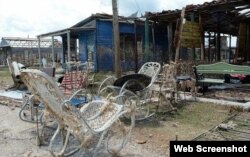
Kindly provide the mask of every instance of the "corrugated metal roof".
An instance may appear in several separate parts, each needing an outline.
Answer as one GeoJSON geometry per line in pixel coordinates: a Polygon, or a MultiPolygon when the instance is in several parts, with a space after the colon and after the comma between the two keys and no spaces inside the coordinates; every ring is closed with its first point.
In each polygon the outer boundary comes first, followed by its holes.
{"type": "Polygon", "coordinates": [[[10,47],[9,43],[3,38],[2,39],[0,44],[0,48],[6,47],[10,47]]]}
{"type": "MultiPolygon", "coordinates": [[[[31,48],[38,47],[38,39],[36,38],[30,38],[14,37],[3,37],[0,44],[0,48],[5,47],[24,47],[31,48]]],[[[40,46],[44,48],[51,47],[52,44],[52,40],[50,39],[41,39],[40,42],[40,46]]],[[[54,39],[54,47],[57,48],[61,48],[61,42],[56,39],[54,39]]]]}
{"type": "MultiPolygon", "coordinates": [[[[97,14],[93,14],[89,17],[79,22],[71,27],[71,28],[74,27],[80,27],[91,21],[95,19],[101,19],[112,20],[113,16],[113,15],[101,13],[95,13],[97,14]]],[[[119,16],[119,22],[124,22],[138,20],[138,21],[142,21],[143,20],[137,17],[131,16],[129,17],[119,16]]]]}
{"type": "MultiPolygon", "coordinates": [[[[247,7],[244,9],[248,9],[250,8],[250,4],[249,0],[215,0],[211,2],[206,2],[202,4],[193,5],[193,4],[186,5],[186,9],[185,12],[191,12],[195,11],[200,12],[204,12],[211,11],[209,12],[220,11],[237,11],[236,7],[243,6],[243,5],[247,7]]],[[[145,16],[149,18],[151,18],[159,16],[175,16],[179,17],[181,12],[180,8],[175,10],[164,10],[161,12],[155,12],[157,13],[151,12],[146,12],[145,16]]]]}
{"type": "MultiPolygon", "coordinates": [[[[73,33],[82,30],[91,30],[95,29],[96,25],[95,24],[96,19],[112,21],[112,15],[106,14],[96,13],[98,14],[93,14],[87,18],[79,22],[71,27],[64,29],[56,31],[43,34],[38,35],[37,37],[46,37],[51,36],[64,35],[68,32],[73,33]]],[[[140,18],[134,17],[127,17],[119,16],[119,22],[122,23],[134,23],[135,19],[137,22],[137,23],[141,21],[142,22],[144,21],[140,18]]]]}

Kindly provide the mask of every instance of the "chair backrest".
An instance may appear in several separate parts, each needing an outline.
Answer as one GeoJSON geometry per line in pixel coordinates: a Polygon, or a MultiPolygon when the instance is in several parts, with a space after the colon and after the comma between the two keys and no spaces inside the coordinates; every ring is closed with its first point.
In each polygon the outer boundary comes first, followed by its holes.
{"type": "Polygon", "coordinates": [[[53,114],[56,118],[57,117],[62,115],[62,107],[59,105],[62,104],[64,100],[64,96],[57,85],[55,81],[49,76],[45,73],[35,69],[24,69],[26,70],[21,70],[21,78],[22,80],[28,88],[31,93],[40,101],[44,103],[48,108],[50,110],[49,112],[53,114]]]}
{"type": "Polygon", "coordinates": [[[7,58],[7,64],[11,75],[13,79],[14,84],[17,86],[18,84],[22,84],[22,82],[19,77],[20,77],[20,70],[23,68],[25,68],[25,66],[21,64],[11,60],[10,58],[7,58]]]}
{"type": "Polygon", "coordinates": [[[138,72],[139,74],[143,74],[148,76],[152,78],[151,82],[154,82],[156,78],[160,71],[161,67],[161,65],[157,62],[146,62],[140,69],[138,72]]]}
{"type": "Polygon", "coordinates": [[[45,73],[49,76],[51,77],[55,77],[55,68],[51,67],[45,67],[47,68],[42,68],[41,71],[45,73]]]}

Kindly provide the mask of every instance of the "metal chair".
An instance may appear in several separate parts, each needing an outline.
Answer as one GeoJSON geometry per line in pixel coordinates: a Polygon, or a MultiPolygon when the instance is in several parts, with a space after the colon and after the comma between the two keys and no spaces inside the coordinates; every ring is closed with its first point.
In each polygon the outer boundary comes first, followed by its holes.
{"type": "Polygon", "coordinates": [[[143,120],[152,116],[156,113],[152,110],[150,106],[150,99],[152,91],[152,86],[156,79],[158,74],[159,74],[161,67],[160,63],[154,62],[146,62],[140,69],[137,74],[128,75],[121,78],[109,77],[104,80],[101,84],[98,90],[98,95],[103,95],[107,93],[111,93],[114,95],[126,95],[129,100],[130,98],[132,103],[133,102],[136,106],[135,115],[135,119],[138,120],[143,120]],[[122,85],[118,86],[116,86],[117,82],[121,82],[122,85]],[[123,79],[127,80],[125,81],[121,80],[123,79]]]}
{"type": "Polygon", "coordinates": [[[48,113],[53,116],[58,125],[57,129],[52,137],[50,141],[49,148],[50,152],[54,155],[63,156],[61,155],[67,156],[72,154],[76,152],[81,148],[87,148],[88,143],[92,140],[95,135],[100,136],[99,140],[94,150],[93,156],[97,156],[97,151],[103,139],[106,137],[106,147],[108,150],[108,152],[114,152],[110,146],[110,142],[114,134],[111,133],[112,127],[116,125],[120,126],[120,133],[124,136],[122,136],[118,147],[116,147],[115,152],[119,152],[124,146],[127,142],[134,124],[134,115],[133,113],[134,109],[132,105],[128,111],[122,104],[118,104],[124,96],[120,95],[121,96],[115,98],[116,102],[114,102],[107,100],[98,100],[90,102],[84,105],[80,110],[71,104],[71,100],[76,97],[80,95],[83,90],[80,90],[75,93],[67,100],[53,79],[46,74],[38,70],[27,70],[21,70],[21,78],[28,88],[37,99],[45,105],[45,108],[48,113]],[[119,118],[124,114],[131,114],[131,124],[128,129],[124,132],[124,125],[120,125],[119,118]],[[71,134],[81,143],[75,149],[71,150],[67,150],[67,145],[71,134]],[[51,148],[55,147],[58,144],[54,144],[56,136],[58,135],[61,130],[62,134],[62,139],[65,139],[62,147],[60,151],[56,151],[51,148]]]}

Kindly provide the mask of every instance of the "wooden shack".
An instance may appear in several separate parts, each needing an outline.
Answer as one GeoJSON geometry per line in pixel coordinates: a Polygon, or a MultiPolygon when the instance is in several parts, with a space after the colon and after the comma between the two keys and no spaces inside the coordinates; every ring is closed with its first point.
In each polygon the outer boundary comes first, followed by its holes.
{"type": "Polygon", "coordinates": [[[167,27],[168,31],[167,33],[168,39],[167,43],[168,47],[168,58],[171,60],[200,60],[209,62],[222,61],[231,63],[248,64],[250,60],[250,9],[250,4],[248,0],[214,0],[214,1],[196,5],[191,4],[183,7],[183,10],[169,10],[156,13],[146,12],[145,17],[149,20],[167,27]],[[232,48],[236,46],[236,52],[232,48]],[[233,45],[233,40],[235,40],[235,45],[233,45]]]}

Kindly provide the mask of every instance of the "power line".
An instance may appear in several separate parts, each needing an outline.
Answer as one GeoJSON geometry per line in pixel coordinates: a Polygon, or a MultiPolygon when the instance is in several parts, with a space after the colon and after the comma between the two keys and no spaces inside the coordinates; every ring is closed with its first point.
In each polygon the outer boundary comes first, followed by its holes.
{"type": "Polygon", "coordinates": [[[135,0],[136,5],[138,10],[139,10],[139,11],[142,16],[142,12],[138,4],[137,0],[135,0]]]}

